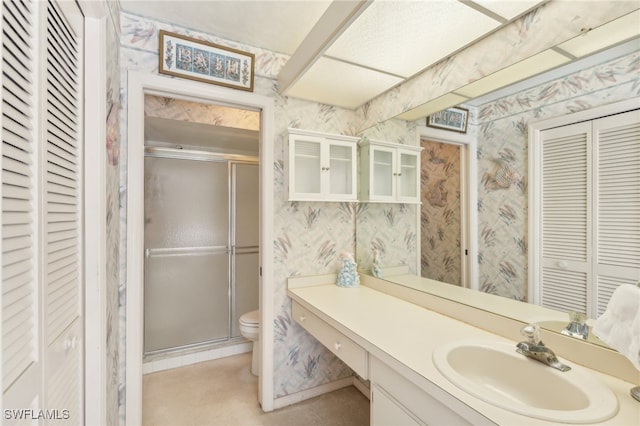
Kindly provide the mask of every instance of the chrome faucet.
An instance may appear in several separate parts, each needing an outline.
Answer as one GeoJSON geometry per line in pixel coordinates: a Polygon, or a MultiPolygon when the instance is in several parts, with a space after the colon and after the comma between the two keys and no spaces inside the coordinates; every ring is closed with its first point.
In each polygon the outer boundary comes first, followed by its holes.
{"type": "Polygon", "coordinates": [[[521,333],[527,338],[527,341],[520,342],[516,345],[517,349],[516,351],[521,354],[559,370],[564,372],[569,370],[572,368],[559,361],[554,352],[549,348],[544,345],[540,338],[540,327],[536,324],[529,324],[521,329],[521,333]]]}
{"type": "Polygon", "coordinates": [[[586,314],[578,312],[573,311],[569,312],[570,321],[568,325],[563,329],[561,331],[562,334],[577,338],[584,340],[587,340],[589,335],[589,327],[586,323],[586,314]]]}

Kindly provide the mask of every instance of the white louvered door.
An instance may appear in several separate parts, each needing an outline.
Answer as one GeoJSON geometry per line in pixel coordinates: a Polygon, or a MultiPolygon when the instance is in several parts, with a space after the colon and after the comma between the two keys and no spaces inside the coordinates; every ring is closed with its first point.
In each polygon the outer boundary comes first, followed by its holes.
{"type": "Polygon", "coordinates": [[[640,109],[599,119],[541,131],[542,189],[542,243],[540,283],[540,299],[542,306],[564,311],[577,311],[587,313],[589,317],[595,318],[603,313],[614,289],[623,284],[635,284],[640,278],[640,109]]]}
{"type": "Polygon", "coordinates": [[[591,134],[591,124],[586,122],[544,131],[542,137],[542,204],[543,208],[542,225],[542,247],[541,302],[543,306],[563,311],[587,312],[587,303],[588,261],[590,254],[587,242],[590,237],[589,210],[591,201],[587,183],[588,165],[590,158],[591,134]]]}
{"type": "Polygon", "coordinates": [[[3,2],[3,66],[2,121],[3,125],[2,234],[2,316],[3,422],[30,423],[34,418],[41,424],[83,424],[83,324],[82,319],[83,251],[82,188],[83,128],[83,16],[74,1],[3,2]]]}
{"type": "Polygon", "coordinates": [[[2,384],[4,409],[35,409],[41,405],[41,361],[39,296],[37,274],[37,218],[36,207],[37,145],[35,129],[37,73],[34,69],[36,51],[34,5],[29,2],[14,2],[2,1],[2,8],[2,341],[2,384]]]}
{"type": "Polygon", "coordinates": [[[597,315],[602,314],[613,292],[620,284],[636,284],[640,279],[640,110],[637,110],[600,119],[593,121],[593,129],[596,157],[596,172],[594,176],[595,198],[594,202],[596,210],[594,230],[598,248],[594,251],[594,277],[597,315]]]}

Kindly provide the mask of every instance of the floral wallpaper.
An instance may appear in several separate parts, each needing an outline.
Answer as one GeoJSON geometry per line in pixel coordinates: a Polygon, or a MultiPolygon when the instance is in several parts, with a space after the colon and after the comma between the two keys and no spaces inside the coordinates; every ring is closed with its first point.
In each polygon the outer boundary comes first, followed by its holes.
{"type": "Polygon", "coordinates": [[[375,249],[379,254],[380,264],[383,268],[404,265],[409,266],[409,273],[418,274],[416,255],[418,234],[415,227],[416,222],[417,206],[409,204],[369,203],[359,203],[356,210],[357,230],[357,250],[356,257],[359,270],[372,275],[373,255],[375,249]]]}
{"type": "Polygon", "coordinates": [[[423,148],[421,162],[421,198],[422,202],[421,211],[421,276],[461,286],[461,247],[460,160],[460,146],[456,145],[424,140],[420,140],[423,148]]]}
{"type": "Polygon", "coordinates": [[[150,95],[145,95],[145,116],[159,117],[176,120],[180,120],[199,123],[258,131],[260,128],[260,116],[259,112],[218,105],[195,103],[177,99],[172,99],[150,95]]]}
{"type": "Polygon", "coordinates": [[[635,52],[518,93],[480,106],[472,117],[477,125],[478,139],[478,169],[480,185],[478,189],[479,263],[479,284],[482,291],[526,302],[528,291],[528,240],[536,237],[528,235],[528,188],[527,184],[528,144],[528,124],[533,121],[564,115],[635,97],[640,96],[640,52],[635,52]],[[510,186],[504,187],[496,183],[496,173],[506,165],[515,176],[510,186]]]}
{"type": "Polygon", "coordinates": [[[106,189],[106,269],[106,289],[105,293],[106,305],[106,368],[107,373],[105,410],[107,424],[113,425],[118,424],[123,378],[119,366],[123,352],[120,346],[120,330],[119,293],[121,268],[120,255],[120,230],[120,153],[120,75],[119,46],[120,42],[119,11],[117,3],[105,2],[107,12],[106,19],[106,53],[107,57],[106,84],[106,139],[105,143],[106,155],[105,175],[106,189]]]}

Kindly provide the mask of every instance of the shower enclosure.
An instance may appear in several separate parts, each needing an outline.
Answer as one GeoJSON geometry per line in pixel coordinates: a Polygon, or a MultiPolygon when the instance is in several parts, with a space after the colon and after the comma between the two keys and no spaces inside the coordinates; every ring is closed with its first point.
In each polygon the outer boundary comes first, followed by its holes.
{"type": "Polygon", "coordinates": [[[147,147],[145,151],[145,264],[144,295],[144,356],[169,353],[202,347],[208,348],[242,339],[239,331],[238,318],[244,313],[258,308],[259,255],[258,251],[259,195],[259,168],[256,158],[167,148],[147,147]]]}

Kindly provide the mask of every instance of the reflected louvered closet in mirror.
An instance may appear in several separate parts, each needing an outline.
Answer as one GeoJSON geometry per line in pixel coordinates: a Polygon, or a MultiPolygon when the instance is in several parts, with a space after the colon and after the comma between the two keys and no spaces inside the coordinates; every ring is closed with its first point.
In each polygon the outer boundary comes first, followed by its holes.
{"type": "Polygon", "coordinates": [[[640,276],[640,110],[637,109],[540,131],[533,157],[534,186],[539,185],[538,198],[531,203],[534,217],[533,226],[538,226],[541,232],[529,235],[541,235],[540,241],[535,242],[537,261],[530,264],[536,279],[531,281],[535,288],[534,298],[543,306],[563,311],[573,311],[585,313],[592,319],[602,314],[614,290],[622,284],[636,284],[640,276]]]}

